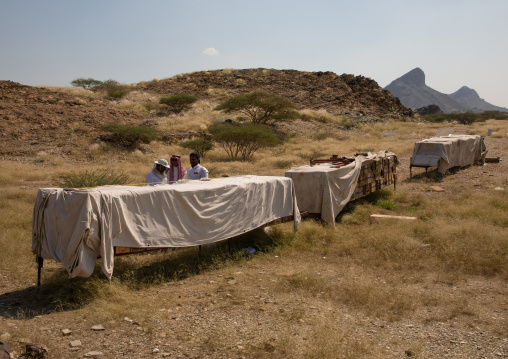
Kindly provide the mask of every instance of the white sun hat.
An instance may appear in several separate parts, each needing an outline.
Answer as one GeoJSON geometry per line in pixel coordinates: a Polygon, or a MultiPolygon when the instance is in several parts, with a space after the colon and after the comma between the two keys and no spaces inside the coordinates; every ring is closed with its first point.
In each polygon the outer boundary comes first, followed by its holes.
{"type": "Polygon", "coordinates": [[[165,166],[163,167],[169,168],[168,161],[164,159],[159,159],[159,160],[154,162],[155,165],[159,164],[160,165],[165,166]]]}

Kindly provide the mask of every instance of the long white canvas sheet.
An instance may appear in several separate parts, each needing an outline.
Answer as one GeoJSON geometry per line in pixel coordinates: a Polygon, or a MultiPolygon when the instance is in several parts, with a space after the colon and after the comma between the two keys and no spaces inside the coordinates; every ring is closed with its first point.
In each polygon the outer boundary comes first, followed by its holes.
{"type": "Polygon", "coordinates": [[[411,166],[418,167],[426,167],[419,165],[423,158],[439,159],[438,164],[438,171],[443,174],[450,168],[459,166],[461,167],[483,162],[488,152],[483,138],[479,135],[450,135],[446,136],[436,137],[416,142],[411,160],[411,166]]]}
{"type": "Polygon", "coordinates": [[[349,201],[355,190],[362,167],[363,162],[395,155],[384,150],[374,154],[370,153],[366,156],[360,155],[355,157],[355,161],[343,167],[335,168],[329,164],[307,165],[294,168],[285,172],[285,176],[292,179],[296,188],[298,205],[301,211],[307,211],[310,213],[321,213],[321,219],[330,224],[334,224],[337,216],[344,207],[349,201]]]}
{"type": "Polygon", "coordinates": [[[112,278],[114,263],[114,246],[139,248],[184,247],[206,244],[230,238],[252,230],[280,218],[294,215],[294,229],[297,230],[300,219],[293,182],[290,178],[269,176],[241,176],[202,181],[198,180],[158,186],[118,186],[81,189],[44,188],[39,190],[34,207],[32,249],[44,259],[54,259],[63,263],[71,278],[79,276],[86,277],[92,275],[98,255],[102,257],[102,271],[108,278],[112,278]]]}

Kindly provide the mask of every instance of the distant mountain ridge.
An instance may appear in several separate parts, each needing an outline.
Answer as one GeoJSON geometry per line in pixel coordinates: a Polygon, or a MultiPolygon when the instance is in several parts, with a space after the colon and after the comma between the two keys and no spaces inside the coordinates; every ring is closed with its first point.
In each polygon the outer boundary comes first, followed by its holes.
{"type": "Polygon", "coordinates": [[[504,112],[508,111],[508,108],[499,107],[491,104],[482,99],[475,90],[470,88],[465,85],[455,92],[449,95],[453,99],[472,108],[476,108],[480,109],[484,111],[500,111],[504,112]]]}
{"type": "Polygon", "coordinates": [[[461,112],[474,111],[472,112],[497,111],[508,112],[508,108],[505,108],[493,105],[480,98],[476,91],[465,86],[462,87],[457,91],[450,95],[442,93],[431,88],[425,84],[425,73],[419,68],[415,68],[392,82],[384,88],[389,91],[396,97],[398,97],[403,105],[414,110],[434,104],[439,106],[444,113],[461,112]]]}

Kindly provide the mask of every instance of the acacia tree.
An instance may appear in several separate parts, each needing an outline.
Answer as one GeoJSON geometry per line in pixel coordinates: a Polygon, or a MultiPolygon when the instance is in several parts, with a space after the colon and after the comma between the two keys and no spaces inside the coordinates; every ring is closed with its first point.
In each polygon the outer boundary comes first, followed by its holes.
{"type": "Polygon", "coordinates": [[[231,160],[235,160],[240,159],[244,161],[249,160],[258,149],[279,145],[280,141],[269,127],[262,125],[252,123],[240,124],[235,124],[219,123],[209,127],[208,130],[214,140],[224,149],[231,160]]]}
{"type": "Polygon", "coordinates": [[[81,87],[88,90],[95,90],[103,84],[103,82],[92,78],[79,78],[77,79],[76,79],[71,82],[72,86],[77,87],[81,87]]]}
{"type": "Polygon", "coordinates": [[[190,109],[192,104],[197,101],[197,98],[194,96],[186,94],[178,94],[168,97],[164,97],[160,99],[159,103],[167,105],[171,111],[177,114],[181,113],[182,111],[190,109]]]}
{"type": "Polygon", "coordinates": [[[179,147],[180,146],[184,148],[189,149],[200,154],[202,156],[201,157],[205,158],[207,152],[209,152],[212,148],[213,150],[213,142],[210,141],[206,139],[197,139],[193,140],[190,140],[179,143],[179,147]]]}
{"type": "Polygon", "coordinates": [[[277,95],[260,92],[253,92],[253,93],[231,97],[214,108],[214,110],[223,112],[227,114],[234,112],[239,112],[247,116],[253,123],[260,124],[267,124],[279,121],[287,120],[295,118],[298,114],[294,109],[294,105],[287,99],[277,95]]]}

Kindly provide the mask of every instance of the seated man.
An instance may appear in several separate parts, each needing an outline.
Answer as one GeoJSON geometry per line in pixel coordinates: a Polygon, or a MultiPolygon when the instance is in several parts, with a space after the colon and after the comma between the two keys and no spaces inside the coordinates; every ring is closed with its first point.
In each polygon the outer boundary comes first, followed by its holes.
{"type": "Polygon", "coordinates": [[[208,178],[208,170],[204,167],[200,165],[200,155],[196,153],[191,153],[190,156],[190,163],[192,167],[188,170],[187,175],[187,179],[194,180],[200,179],[203,178],[208,178]]]}
{"type": "Polygon", "coordinates": [[[167,174],[166,174],[168,167],[169,169],[168,163],[165,159],[161,159],[156,162],[154,162],[154,165],[151,171],[147,174],[146,178],[146,182],[150,185],[152,186],[158,184],[167,184],[167,174]]]}

